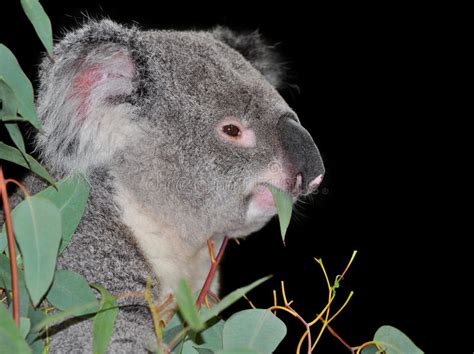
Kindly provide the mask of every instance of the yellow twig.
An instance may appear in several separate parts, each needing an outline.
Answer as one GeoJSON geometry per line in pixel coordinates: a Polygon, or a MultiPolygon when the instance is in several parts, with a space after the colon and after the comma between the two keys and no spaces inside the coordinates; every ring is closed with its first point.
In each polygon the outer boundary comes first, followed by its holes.
{"type": "Polygon", "coordinates": [[[152,316],[153,324],[154,326],[157,345],[158,348],[162,347],[161,346],[162,331],[156,308],[153,303],[151,292],[151,281],[149,277],[148,277],[146,282],[145,299],[147,303],[152,316]]]}
{"type": "Polygon", "coordinates": [[[323,309],[320,314],[318,314],[314,320],[309,323],[309,326],[311,326],[313,325],[320,320],[329,307],[330,305],[330,303],[328,303],[323,309]]]}
{"type": "Polygon", "coordinates": [[[257,309],[256,308],[250,299],[245,295],[243,295],[244,299],[247,300],[247,301],[249,304],[253,309],[257,309]]]}
{"type": "MultiPolygon", "coordinates": [[[[334,315],[328,320],[326,315],[326,319],[323,321],[323,325],[319,334],[314,343],[312,347],[312,349],[313,351],[318,342],[322,334],[331,321],[343,310],[350,300],[353,295],[353,291],[351,291],[348,297],[344,303],[334,315]]],[[[327,311],[327,314],[329,314],[329,311],[327,311]]]]}
{"type": "Polygon", "coordinates": [[[329,324],[335,317],[339,315],[339,313],[343,310],[350,300],[354,293],[355,292],[351,291],[343,305],[340,308],[328,321],[327,323],[329,324]]]}
{"type": "Polygon", "coordinates": [[[123,293],[115,295],[114,296],[116,300],[119,300],[125,298],[130,298],[128,297],[135,298],[145,298],[146,296],[145,292],[125,292],[127,293],[123,293]]]}
{"type": "Polygon", "coordinates": [[[382,348],[384,347],[380,346],[380,342],[374,341],[369,341],[364,343],[359,346],[353,348],[355,351],[356,349],[356,354],[360,354],[363,349],[372,345],[376,346],[377,350],[380,351],[384,349],[382,348]]]}
{"type": "Polygon", "coordinates": [[[211,263],[214,264],[216,262],[214,250],[214,244],[212,240],[207,240],[207,244],[210,257],[211,263]]]}
{"type": "Polygon", "coordinates": [[[282,294],[285,306],[289,304],[288,303],[285,290],[284,281],[281,281],[281,286],[282,294]]]}
{"type": "Polygon", "coordinates": [[[285,307],[276,305],[278,306],[273,306],[267,309],[270,311],[279,310],[285,311],[298,318],[300,316],[293,310],[291,310],[285,307]]]}
{"type": "Polygon", "coordinates": [[[307,329],[303,334],[298,343],[296,351],[297,354],[300,354],[301,349],[303,342],[304,344],[304,339],[309,335],[309,331],[307,329]]]}

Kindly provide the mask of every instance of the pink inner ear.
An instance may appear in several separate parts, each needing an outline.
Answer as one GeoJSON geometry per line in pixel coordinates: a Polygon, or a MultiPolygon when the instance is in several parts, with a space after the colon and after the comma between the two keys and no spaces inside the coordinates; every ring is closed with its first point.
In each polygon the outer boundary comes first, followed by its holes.
{"type": "MultiPolygon", "coordinates": [[[[76,76],[73,82],[73,95],[79,99],[78,111],[78,115],[81,122],[85,119],[87,108],[87,99],[90,94],[93,87],[96,84],[101,80],[101,69],[98,64],[90,67],[76,76]]],[[[102,75],[106,75],[105,73],[102,75]]]]}
{"type": "Polygon", "coordinates": [[[78,116],[81,123],[86,117],[88,105],[90,103],[89,98],[95,87],[102,85],[106,85],[101,93],[105,96],[109,95],[115,95],[129,92],[128,85],[124,84],[123,80],[128,81],[132,81],[134,70],[134,66],[132,60],[129,55],[123,52],[118,52],[107,59],[106,63],[92,65],[88,67],[83,71],[76,75],[73,81],[72,94],[79,102],[78,107],[78,116]]]}

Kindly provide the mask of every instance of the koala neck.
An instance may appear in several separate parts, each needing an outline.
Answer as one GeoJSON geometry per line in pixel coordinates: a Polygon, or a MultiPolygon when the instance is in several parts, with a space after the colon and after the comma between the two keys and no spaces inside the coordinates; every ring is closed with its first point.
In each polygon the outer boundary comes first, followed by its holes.
{"type": "MultiPolygon", "coordinates": [[[[163,221],[140,203],[136,199],[130,190],[116,181],[115,192],[115,200],[121,212],[121,219],[131,230],[136,240],[138,245],[147,261],[152,267],[161,285],[161,295],[165,296],[175,290],[180,279],[184,278],[189,279],[192,289],[200,289],[210,266],[208,251],[206,242],[196,244],[181,234],[178,228],[163,221]]],[[[214,240],[218,247],[222,240],[220,237],[214,240]]]]}

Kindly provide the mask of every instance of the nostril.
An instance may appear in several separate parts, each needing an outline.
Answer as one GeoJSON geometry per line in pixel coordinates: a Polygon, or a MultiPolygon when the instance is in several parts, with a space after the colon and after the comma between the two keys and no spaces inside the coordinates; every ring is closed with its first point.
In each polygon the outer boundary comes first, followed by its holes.
{"type": "Polygon", "coordinates": [[[321,183],[323,178],[323,175],[321,174],[314,179],[308,184],[308,189],[311,191],[315,190],[321,183]]]}

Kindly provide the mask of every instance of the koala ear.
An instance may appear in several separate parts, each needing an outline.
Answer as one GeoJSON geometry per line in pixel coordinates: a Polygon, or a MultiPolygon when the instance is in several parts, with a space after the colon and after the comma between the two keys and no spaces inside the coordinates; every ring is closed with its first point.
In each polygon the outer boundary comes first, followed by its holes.
{"type": "Polygon", "coordinates": [[[134,66],[131,58],[126,51],[120,48],[113,48],[102,47],[89,53],[87,57],[78,67],[72,77],[72,81],[70,89],[70,104],[75,105],[77,116],[74,118],[81,122],[90,119],[99,119],[95,115],[95,111],[108,102],[113,102],[114,98],[119,98],[131,94],[133,90],[132,80],[134,75],[134,66]]]}
{"type": "MultiPolygon", "coordinates": [[[[112,39],[117,37],[110,34],[111,28],[118,32],[121,26],[115,24],[110,21],[103,21],[85,27],[67,37],[55,48],[56,62],[52,63],[44,59],[41,70],[41,82],[38,99],[38,113],[43,123],[43,134],[37,135],[37,144],[44,160],[53,170],[67,173],[77,170],[84,172],[93,167],[107,164],[115,152],[126,144],[127,138],[137,129],[130,118],[133,114],[132,94],[135,90],[137,68],[132,57],[132,51],[126,43],[116,43],[112,39]]],[[[123,29],[126,35],[127,29],[123,29]]]]}
{"type": "Polygon", "coordinates": [[[266,79],[277,89],[282,88],[286,75],[284,65],[279,54],[275,49],[275,46],[270,44],[262,38],[261,34],[257,31],[245,33],[238,33],[225,27],[219,26],[212,30],[212,35],[217,39],[223,42],[243,55],[257,70],[261,72],[266,79]]]}

